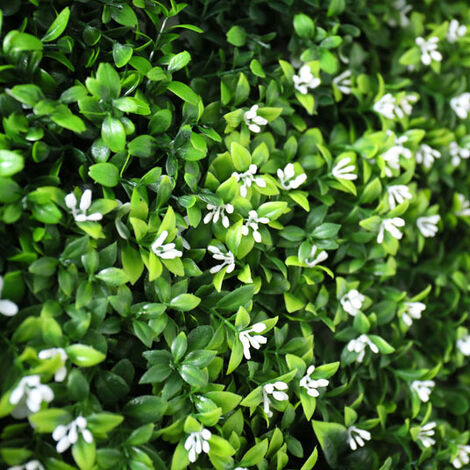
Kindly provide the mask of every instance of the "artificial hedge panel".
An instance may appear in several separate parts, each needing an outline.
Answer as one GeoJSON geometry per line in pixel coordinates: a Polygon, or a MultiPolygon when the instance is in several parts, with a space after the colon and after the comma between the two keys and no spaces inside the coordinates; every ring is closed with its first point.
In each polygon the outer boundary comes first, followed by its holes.
{"type": "Polygon", "coordinates": [[[470,206],[467,170],[470,148],[467,132],[470,94],[467,90],[470,9],[465,2],[415,1],[282,0],[161,2],[153,0],[114,1],[12,0],[0,10],[0,113],[2,117],[0,140],[0,323],[0,454],[2,467],[18,470],[119,469],[145,470],[214,469],[459,469],[469,463],[470,339],[467,328],[470,206]]]}

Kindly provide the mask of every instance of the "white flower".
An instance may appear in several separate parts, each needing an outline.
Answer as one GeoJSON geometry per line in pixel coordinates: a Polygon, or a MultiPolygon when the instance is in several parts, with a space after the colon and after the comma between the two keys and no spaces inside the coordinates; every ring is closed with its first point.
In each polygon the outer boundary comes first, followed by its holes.
{"type": "Polygon", "coordinates": [[[64,453],[69,447],[77,442],[80,434],[81,434],[84,440],[89,444],[93,442],[93,436],[87,428],[87,420],[83,416],[79,416],[67,425],[59,425],[53,430],[52,438],[57,441],[56,449],[58,453],[64,453]]]}
{"type": "Polygon", "coordinates": [[[244,120],[250,131],[258,134],[261,130],[260,126],[265,126],[268,122],[265,118],[257,115],[257,111],[259,107],[257,104],[252,106],[249,110],[244,113],[244,120]]]}
{"type": "Polygon", "coordinates": [[[458,450],[457,457],[452,460],[452,465],[456,468],[460,468],[464,465],[468,464],[470,461],[470,446],[468,445],[458,445],[458,450]]]}
{"type": "Polygon", "coordinates": [[[416,153],[416,163],[422,163],[425,168],[430,168],[435,160],[441,157],[441,153],[437,150],[432,148],[426,144],[422,144],[419,148],[416,153]]]}
{"type": "Polygon", "coordinates": [[[309,66],[306,64],[301,67],[299,71],[299,75],[293,75],[294,86],[296,90],[303,94],[307,94],[309,88],[313,89],[317,87],[321,84],[321,79],[314,77],[309,66]]]}
{"type": "Polygon", "coordinates": [[[457,19],[452,19],[450,22],[448,31],[446,37],[447,40],[452,43],[456,42],[459,38],[465,36],[467,29],[465,25],[460,25],[457,19]]]}
{"type": "Polygon", "coordinates": [[[342,306],[345,311],[354,317],[360,310],[365,299],[365,296],[355,289],[352,289],[343,296],[340,300],[342,306]]]}
{"type": "Polygon", "coordinates": [[[4,280],[2,276],[0,276],[0,314],[7,316],[13,316],[17,314],[19,309],[17,305],[13,302],[9,300],[3,299],[1,299],[1,295],[3,290],[4,282],[4,280]]]}
{"type": "Polygon", "coordinates": [[[455,97],[450,100],[450,105],[451,107],[460,119],[466,119],[470,110],[470,95],[469,91],[455,97]]]}
{"type": "Polygon", "coordinates": [[[300,387],[306,388],[308,396],[315,397],[319,397],[319,392],[316,388],[323,387],[327,387],[329,383],[328,379],[319,379],[315,380],[310,377],[313,373],[315,369],[314,365],[308,366],[308,368],[305,376],[301,378],[300,383],[300,387]]]}
{"type": "Polygon", "coordinates": [[[412,156],[412,151],[403,145],[408,141],[408,137],[404,135],[400,137],[395,137],[395,142],[393,146],[389,149],[380,155],[380,156],[385,162],[387,166],[385,168],[385,173],[387,177],[391,177],[393,174],[391,169],[400,169],[399,161],[400,155],[409,160],[412,156]]]}
{"type": "Polygon", "coordinates": [[[455,142],[451,142],[449,146],[449,152],[452,158],[451,162],[453,166],[457,166],[461,163],[461,159],[468,159],[470,156],[470,150],[466,148],[461,147],[455,142]]]}
{"type": "Polygon", "coordinates": [[[456,343],[457,347],[462,354],[466,356],[470,356],[470,335],[466,334],[465,335],[458,339],[456,343]]]}
{"type": "Polygon", "coordinates": [[[289,398],[287,394],[282,390],[288,390],[288,385],[284,382],[279,381],[267,384],[263,386],[263,408],[265,412],[268,417],[274,416],[270,408],[271,401],[269,397],[271,394],[273,398],[279,401],[285,401],[289,398]]]}
{"type": "Polygon", "coordinates": [[[437,50],[439,39],[438,37],[434,36],[426,40],[421,37],[416,38],[416,44],[420,47],[421,51],[421,62],[425,65],[430,65],[433,60],[437,62],[442,61],[442,54],[437,50]]]}
{"type": "Polygon", "coordinates": [[[259,217],[255,210],[250,210],[249,215],[244,224],[241,231],[243,236],[248,236],[250,227],[252,229],[253,235],[254,240],[259,244],[262,240],[261,235],[259,231],[259,224],[267,224],[271,221],[266,217],[259,217]]]}
{"type": "Polygon", "coordinates": [[[218,206],[211,204],[207,204],[207,208],[209,211],[204,218],[203,221],[204,224],[208,224],[211,220],[216,224],[220,217],[223,227],[228,228],[230,224],[229,219],[225,212],[231,214],[234,212],[234,208],[232,204],[222,204],[218,206]]]}
{"type": "Polygon", "coordinates": [[[164,230],[157,238],[152,244],[151,247],[152,251],[159,257],[163,259],[174,259],[178,257],[181,257],[183,253],[180,251],[175,249],[175,243],[163,244],[166,239],[168,235],[168,231],[164,230]]]}
{"type": "Polygon", "coordinates": [[[430,238],[435,236],[438,230],[437,224],[440,220],[440,215],[432,215],[430,216],[423,216],[418,218],[416,223],[419,230],[424,237],[430,238]]]}
{"type": "Polygon", "coordinates": [[[209,441],[212,436],[212,432],[205,428],[201,430],[203,431],[193,432],[186,438],[185,442],[184,447],[188,452],[188,457],[190,462],[194,463],[198,458],[199,454],[203,453],[209,453],[210,447],[209,441]]]}
{"type": "Polygon", "coordinates": [[[418,101],[418,96],[414,95],[404,95],[399,99],[397,99],[397,104],[394,110],[395,114],[398,118],[402,118],[406,115],[411,115],[412,111],[412,105],[418,101]]]}
{"type": "Polygon", "coordinates": [[[233,253],[231,251],[227,251],[227,253],[222,252],[220,249],[213,245],[209,245],[207,249],[211,252],[214,259],[218,260],[223,261],[222,264],[217,265],[211,268],[210,271],[211,274],[214,274],[218,272],[227,265],[226,273],[231,273],[235,268],[235,261],[233,253]]]}
{"type": "Polygon", "coordinates": [[[426,309],[426,305],[421,302],[405,302],[405,309],[402,314],[402,318],[404,322],[407,326],[411,326],[414,319],[420,319],[422,312],[426,309]]]}
{"type": "Polygon", "coordinates": [[[347,430],[348,438],[347,438],[349,446],[350,446],[351,450],[355,451],[358,447],[363,447],[365,444],[364,440],[370,440],[371,436],[370,432],[360,429],[355,426],[350,426],[347,430]]]}
{"type": "Polygon", "coordinates": [[[351,161],[351,157],[347,157],[340,160],[335,166],[332,170],[332,174],[335,178],[340,179],[349,180],[353,180],[357,179],[357,174],[354,173],[355,169],[354,164],[347,166],[351,161]]]}
{"type": "Polygon", "coordinates": [[[87,215],[86,213],[91,205],[92,199],[92,193],[90,189],[86,189],[83,193],[81,197],[79,206],[79,210],[77,210],[77,200],[73,192],[66,195],[65,199],[65,203],[67,207],[71,210],[74,217],[75,221],[79,222],[90,221],[98,221],[102,219],[103,215],[97,212],[87,215]]]}
{"type": "Polygon", "coordinates": [[[14,418],[19,419],[23,419],[31,413],[39,411],[43,401],[50,402],[54,399],[54,394],[51,388],[47,385],[41,384],[41,380],[39,375],[32,375],[23,377],[11,393],[9,400],[11,405],[17,405],[11,413],[14,418]]]}
{"type": "Polygon", "coordinates": [[[303,260],[304,263],[311,268],[322,262],[328,258],[328,253],[324,250],[320,251],[316,257],[317,248],[318,249],[316,245],[313,245],[309,256],[303,260]]]}
{"type": "Polygon", "coordinates": [[[247,195],[247,188],[251,187],[253,182],[258,186],[263,188],[266,187],[266,183],[263,178],[258,176],[257,177],[253,176],[257,173],[257,167],[255,164],[251,164],[246,172],[242,173],[233,172],[232,175],[236,178],[237,182],[241,181],[242,183],[240,190],[240,195],[245,198],[247,195]]]}
{"type": "Polygon", "coordinates": [[[277,175],[280,181],[282,187],[286,190],[295,189],[302,185],[306,180],[307,176],[304,172],[296,177],[293,163],[289,163],[285,166],[284,170],[280,169],[277,170],[277,175]]]}
{"type": "Polygon", "coordinates": [[[373,106],[374,111],[389,119],[395,119],[395,114],[396,100],[391,93],[387,93],[381,97],[379,101],[375,102],[373,106]]]}
{"type": "Polygon", "coordinates": [[[387,23],[391,26],[395,26],[399,25],[402,27],[408,26],[410,20],[406,15],[412,10],[412,6],[407,4],[405,0],[397,0],[393,3],[393,7],[397,10],[399,17],[398,25],[396,19],[390,19],[387,23]]]}
{"type": "Polygon", "coordinates": [[[377,238],[377,243],[382,243],[384,238],[384,232],[387,231],[391,234],[391,236],[397,239],[401,239],[403,235],[397,227],[402,227],[405,225],[405,221],[399,217],[394,217],[392,218],[384,219],[381,224],[377,238]]]}
{"type": "Polygon", "coordinates": [[[257,334],[251,337],[251,333],[262,333],[266,329],[266,325],[261,322],[255,324],[250,328],[240,332],[239,335],[239,339],[243,345],[243,349],[244,355],[247,360],[251,360],[251,355],[250,348],[252,347],[259,351],[262,344],[267,344],[267,338],[261,335],[257,334]]]}
{"type": "Polygon", "coordinates": [[[350,78],[351,76],[351,72],[350,70],[346,70],[346,71],[334,78],[332,82],[343,94],[350,94],[351,92],[351,85],[352,83],[350,78]]]}
{"type": "Polygon", "coordinates": [[[403,203],[405,199],[412,199],[412,195],[407,185],[392,185],[387,187],[389,206],[392,211],[397,205],[403,203]]]}
{"type": "Polygon", "coordinates": [[[45,470],[44,466],[37,460],[32,460],[24,464],[20,465],[16,465],[12,467],[9,467],[8,470],[45,470]]]}
{"type": "Polygon", "coordinates": [[[435,444],[436,441],[431,437],[429,436],[433,436],[435,432],[434,429],[436,427],[436,423],[434,422],[430,422],[425,425],[420,427],[420,430],[418,434],[417,439],[421,442],[423,446],[427,448],[435,444]]]}
{"type": "Polygon", "coordinates": [[[461,209],[457,212],[456,211],[456,215],[461,216],[469,216],[470,214],[470,201],[467,200],[464,195],[460,194],[457,195],[460,205],[461,209]]]}
{"type": "Polygon", "coordinates": [[[418,380],[414,380],[411,384],[411,389],[413,389],[418,394],[419,398],[422,402],[428,402],[432,389],[435,385],[435,382],[431,380],[420,381],[418,380]]]}
{"type": "Polygon", "coordinates": [[[357,338],[350,341],[347,345],[348,351],[358,353],[359,355],[356,360],[358,362],[362,362],[365,355],[366,345],[370,348],[373,353],[377,354],[379,351],[378,347],[369,339],[367,335],[363,334],[357,338]]]}
{"type": "Polygon", "coordinates": [[[64,349],[62,348],[52,348],[48,349],[42,350],[37,354],[40,359],[49,359],[53,358],[57,355],[59,355],[62,361],[62,365],[55,373],[54,377],[57,382],[61,382],[65,379],[67,372],[67,368],[65,367],[65,363],[68,357],[64,349]]]}

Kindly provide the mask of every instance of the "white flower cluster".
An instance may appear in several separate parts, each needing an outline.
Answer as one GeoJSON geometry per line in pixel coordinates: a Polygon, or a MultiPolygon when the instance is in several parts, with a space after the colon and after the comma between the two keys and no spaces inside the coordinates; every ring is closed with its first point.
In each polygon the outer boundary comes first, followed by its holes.
{"type": "Polygon", "coordinates": [[[332,174],[335,178],[339,179],[350,180],[357,180],[357,175],[355,172],[355,164],[348,165],[351,161],[351,157],[347,157],[340,160],[335,166],[332,170],[332,174]]]}
{"type": "Polygon", "coordinates": [[[452,464],[455,468],[459,469],[466,465],[470,462],[470,446],[468,445],[458,445],[457,454],[457,456],[452,460],[452,464]]]}
{"type": "Polygon", "coordinates": [[[30,375],[22,378],[10,394],[9,403],[16,406],[10,414],[17,419],[22,419],[28,416],[29,414],[39,412],[41,405],[44,401],[48,403],[54,399],[54,394],[51,388],[47,385],[41,384],[41,379],[39,375],[30,375]]]}
{"type": "Polygon", "coordinates": [[[355,317],[362,307],[363,303],[366,297],[356,289],[352,289],[345,294],[340,300],[342,306],[345,311],[352,316],[355,317]]]}
{"type": "Polygon", "coordinates": [[[318,388],[323,387],[327,387],[330,382],[326,379],[312,379],[311,376],[315,370],[315,366],[311,364],[308,368],[305,376],[301,378],[299,385],[306,389],[308,395],[315,398],[319,396],[318,388]]]}
{"type": "Polygon", "coordinates": [[[421,61],[424,65],[429,66],[432,61],[441,62],[442,60],[442,54],[437,50],[438,46],[439,38],[434,35],[427,40],[421,37],[416,38],[416,43],[421,50],[421,61]]]}
{"type": "Polygon", "coordinates": [[[458,339],[456,344],[458,349],[464,356],[470,356],[470,335],[466,334],[460,338],[458,339]]]}
{"type": "Polygon", "coordinates": [[[256,104],[252,106],[249,110],[244,113],[244,120],[248,128],[251,132],[258,133],[261,131],[261,126],[267,125],[268,121],[266,119],[258,115],[257,112],[260,106],[256,104]]]}
{"type": "Polygon", "coordinates": [[[349,446],[350,446],[351,450],[355,451],[358,447],[363,447],[365,444],[364,440],[370,440],[371,436],[370,432],[356,427],[357,426],[350,426],[347,430],[348,438],[347,438],[349,446]]]}
{"type": "Polygon", "coordinates": [[[226,273],[231,273],[236,267],[235,263],[235,259],[233,254],[231,251],[223,252],[217,247],[213,245],[209,245],[207,249],[211,253],[214,259],[220,261],[224,261],[220,264],[210,268],[210,273],[213,274],[217,273],[225,267],[227,267],[226,273]]]}
{"type": "Polygon", "coordinates": [[[204,224],[208,224],[209,222],[213,221],[213,223],[217,223],[220,217],[223,227],[228,228],[230,224],[230,221],[226,213],[231,214],[234,212],[234,208],[232,204],[222,204],[217,206],[212,204],[207,204],[207,210],[209,211],[204,218],[203,221],[204,224]]]}
{"type": "Polygon", "coordinates": [[[413,8],[412,6],[407,4],[405,0],[395,0],[392,5],[398,13],[398,22],[393,18],[388,21],[389,26],[399,26],[404,27],[408,26],[410,21],[407,15],[413,8]]]}
{"type": "Polygon", "coordinates": [[[449,152],[452,158],[451,157],[451,162],[453,166],[458,166],[461,162],[461,160],[465,160],[469,158],[470,158],[470,150],[466,148],[462,147],[459,146],[457,142],[451,142],[449,146],[449,152]]]}
{"type": "Polygon", "coordinates": [[[103,217],[102,213],[97,212],[87,215],[87,210],[90,208],[92,200],[92,193],[90,189],[86,189],[83,193],[81,197],[78,210],[77,209],[77,201],[76,197],[74,193],[70,193],[66,195],[65,200],[65,204],[71,211],[74,218],[76,222],[95,221],[100,221],[103,217]]]}
{"type": "Polygon", "coordinates": [[[411,389],[415,391],[418,395],[419,399],[423,402],[428,402],[432,392],[432,388],[435,386],[435,382],[431,380],[420,381],[415,379],[411,384],[411,389]]]}
{"type": "Polygon", "coordinates": [[[3,290],[4,284],[4,280],[2,276],[0,276],[0,314],[10,317],[16,315],[18,312],[18,307],[15,303],[11,301],[6,299],[2,299],[1,297],[3,290]]]}
{"type": "Polygon", "coordinates": [[[357,338],[349,341],[347,345],[348,351],[357,353],[359,354],[356,360],[359,363],[363,361],[365,354],[366,347],[369,347],[373,353],[377,354],[379,351],[378,347],[369,339],[367,335],[363,334],[357,338]]]}
{"type": "Polygon", "coordinates": [[[389,149],[381,154],[380,156],[386,164],[385,173],[388,178],[393,176],[392,170],[397,170],[400,168],[399,161],[400,155],[407,159],[412,158],[412,151],[403,145],[408,141],[408,137],[405,135],[398,137],[394,136],[395,141],[393,146],[389,149]]]}
{"type": "Polygon", "coordinates": [[[188,457],[191,463],[195,462],[201,453],[209,453],[210,449],[210,445],[209,441],[212,436],[212,432],[205,428],[200,431],[190,433],[185,442],[184,447],[188,452],[188,457]]]}
{"type": "Polygon", "coordinates": [[[470,92],[466,92],[458,96],[454,97],[450,100],[450,105],[456,114],[460,119],[466,119],[470,110],[470,92]]]}
{"type": "Polygon", "coordinates": [[[403,235],[397,227],[402,227],[405,225],[405,221],[399,217],[393,217],[391,218],[383,219],[380,226],[379,231],[377,238],[377,242],[380,244],[383,242],[384,238],[385,231],[389,232],[391,236],[397,239],[401,239],[403,235]]]}
{"type": "Polygon", "coordinates": [[[435,444],[436,441],[431,437],[435,434],[434,428],[436,427],[436,423],[434,422],[430,422],[425,425],[420,427],[420,429],[417,438],[422,444],[426,448],[430,447],[435,444]]]}
{"type": "Polygon", "coordinates": [[[93,442],[93,436],[87,428],[87,420],[83,416],[79,416],[67,425],[58,425],[53,432],[52,437],[57,442],[56,449],[58,453],[64,453],[69,447],[77,442],[80,435],[82,435],[84,441],[90,444],[93,442]]]}
{"type": "Polygon", "coordinates": [[[461,216],[470,216],[470,201],[466,199],[464,195],[458,193],[457,197],[460,205],[460,209],[456,214],[456,215],[461,216]]]}
{"type": "Polygon", "coordinates": [[[439,223],[440,219],[440,215],[433,215],[429,216],[422,216],[417,219],[416,223],[419,230],[422,235],[427,238],[431,238],[435,236],[438,230],[437,224],[439,223]]]}
{"type": "Polygon", "coordinates": [[[315,245],[313,245],[309,256],[302,261],[309,267],[312,268],[318,264],[324,261],[328,258],[328,253],[324,250],[319,251],[317,255],[318,247],[315,245]]]}
{"type": "Polygon", "coordinates": [[[416,153],[415,157],[417,163],[423,164],[424,167],[428,169],[432,166],[435,160],[441,158],[441,152],[433,148],[426,144],[421,144],[416,153]]]}
{"type": "Polygon", "coordinates": [[[421,302],[405,302],[405,309],[402,314],[402,318],[404,322],[407,326],[411,326],[413,322],[413,319],[420,319],[422,312],[426,309],[426,305],[421,302]]]}
{"type": "Polygon", "coordinates": [[[255,210],[250,210],[248,216],[243,225],[241,231],[243,236],[248,236],[251,228],[253,237],[256,242],[259,243],[263,240],[259,231],[259,224],[267,224],[271,221],[266,217],[259,217],[255,210]]]}
{"type": "Polygon", "coordinates": [[[62,362],[62,366],[55,372],[54,378],[57,382],[61,382],[65,379],[67,372],[67,368],[65,367],[65,363],[68,358],[66,352],[63,348],[52,348],[48,349],[42,350],[37,354],[40,359],[49,359],[53,358],[58,355],[60,356],[62,362]]]}
{"type": "Polygon", "coordinates": [[[257,350],[260,349],[261,345],[267,343],[267,338],[259,334],[266,330],[266,326],[263,322],[258,322],[253,325],[249,328],[240,332],[238,336],[241,343],[242,343],[244,356],[247,360],[251,360],[251,353],[250,348],[252,347],[257,350]],[[256,333],[256,334],[252,336],[252,333],[256,333]]]}
{"type": "Polygon", "coordinates": [[[412,105],[418,101],[418,97],[415,95],[405,95],[400,98],[395,97],[391,93],[387,93],[374,103],[373,107],[374,111],[380,114],[386,118],[392,120],[397,118],[401,119],[406,115],[411,115],[412,111],[412,105]]]}
{"type": "Polygon", "coordinates": [[[246,172],[241,173],[233,172],[232,175],[236,178],[237,182],[241,182],[240,191],[240,195],[245,198],[247,195],[248,188],[252,186],[252,183],[254,183],[259,187],[263,188],[266,187],[266,183],[261,176],[255,176],[257,172],[257,165],[251,164],[246,172]]]}
{"type": "Polygon", "coordinates": [[[306,64],[300,68],[298,75],[293,75],[294,86],[297,91],[304,95],[308,93],[308,89],[314,89],[321,84],[321,80],[318,78],[313,76],[312,72],[309,66],[306,64]]]}
{"type": "Polygon", "coordinates": [[[284,170],[280,169],[277,170],[277,175],[280,181],[281,186],[286,190],[296,189],[300,186],[306,181],[307,177],[306,173],[302,173],[296,176],[295,175],[295,171],[293,163],[289,163],[285,166],[284,170]]]}
{"type": "Polygon", "coordinates": [[[449,24],[448,32],[447,33],[446,38],[449,42],[453,43],[458,41],[461,37],[465,36],[465,35],[467,31],[467,27],[464,25],[460,25],[457,19],[452,19],[449,24]]]}
{"type": "Polygon", "coordinates": [[[156,240],[152,243],[151,248],[154,253],[159,257],[163,259],[174,259],[178,257],[181,257],[183,253],[179,250],[175,250],[175,243],[171,243],[165,244],[164,243],[168,236],[168,230],[163,230],[156,240]]]}
{"type": "Polygon", "coordinates": [[[45,470],[44,466],[37,460],[33,460],[21,465],[16,465],[12,467],[9,467],[8,470],[45,470]]]}
{"type": "Polygon", "coordinates": [[[394,210],[397,205],[402,204],[406,200],[412,199],[412,195],[407,185],[392,185],[387,187],[388,199],[390,210],[394,210]]]}
{"type": "Polygon", "coordinates": [[[335,77],[332,81],[333,84],[344,94],[350,94],[351,92],[351,85],[352,83],[350,78],[352,74],[350,70],[346,70],[346,71],[339,75],[335,77]]]}
{"type": "Polygon", "coordinates": [[[280,401],[287,401],[289,397],[283,390],[288,390],[288,385],[284,382],[278,381],[273,383],[269,383],[263,386],[263,408],[265,412],[268,417],[272,417],[274,415],[270,409],[271,401],[270,396],[272,396],[275,400],[280,401]]]}

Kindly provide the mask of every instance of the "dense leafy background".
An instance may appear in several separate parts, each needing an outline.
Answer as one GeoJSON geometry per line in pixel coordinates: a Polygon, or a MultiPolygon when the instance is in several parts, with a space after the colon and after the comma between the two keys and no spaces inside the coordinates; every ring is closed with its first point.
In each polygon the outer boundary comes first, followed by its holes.
{"type": "Polygon", "coordinates": [[[20,468],[37,459],[47,470],[237,468],[439,469],[456,467],[469,437],[470,382],[467,333],[469,242],[468,120],[457,117],[449,102],[467,90],[470,38],[465,31],[455,42],[447,39],[451,19],[470,24],[467,2],[409,2],[326,0],[194,0],[185,5],[148,0],[118,1],[12,0],[0,10],[0,223],[1,243],[0,366],[1,466],[20,468]],[[57,429],[81,416],[86,417],[87,429],[69,449],[57,453],[57,429]],[[373,105],[389,93],[399,102],[411,96],[412,112],[388,120],[373,105]],[[184,442],[201,429],[210,430],[209,449],[191,463],[184,442]],[[416,38],[437,36],[442,59],[423,64],[416,38]],[[316,366],[313,378],[330,380],[315,399],[300,385],[310,365],[316,366]],[[293,83],[303,63],[322,83],[303,94],[293,83]],[[382,243],[376,240],[383,221],[397,217],[404,221],[399,241],[387,230],[382,243]],[[247,360],[240,334],[255,336],[256,323],[265,339],[247,360]],[[37,388],[41,409],[25,402],[30,376],[39,376],[44,388],[37,388]],[[371,433],[365,446],[353,451],[348,436],[353,426],[371,433]],[[425,236],[416,224],[420,217],[440,216],[434,236],[425,236]],[[371,341],[362,360],[346,346],[363,334],[371,341]],[[300,185],[283,185],[277,173],[292,162],[300,185]],[[406,199],[390,208],[389,186],[407,185],[406,199]],[[259,133],[248,127],[245,114],[255,104],[262,119],[259,133]],[[410,386],[415,381],[435,381],[427,402],[410,386]],[[359,308],[348,314],[344,299],[354,288],[363,296],[359,308]],[[434,444],[426,447],[418,432],[427,423],[435,423],[434,444]],[[424,143],[441,153],[429,166],[418,159],[424,143]],[[278,384],[286,389],[266,408],[266,384],[278,384]],[[336,164],[348,158],[357,180],[342,179],[336,164]],[[386,162],[399,141],[404,148],[395,168],[386,162]],[[214,268],[222,263],[213,257],[216,250],[234,255],[217,273],[214,268]],[[409,302],[421,302],[426,308],[409,322],[409,302]],[[207,214],[221,205],[232,205],[217,222],[207,214]],[[246,223],[253,214],[260,219],[258,236],[246,223]],[[244,194],[242,175],[255,174],[244,194]],[[23,401],[18,405],[13,396],[23,386],[23,401]],[[20,310],[11,316],[12,301],[20,310]],[[313,261],[324,250],[323,262],[313,261]]]}

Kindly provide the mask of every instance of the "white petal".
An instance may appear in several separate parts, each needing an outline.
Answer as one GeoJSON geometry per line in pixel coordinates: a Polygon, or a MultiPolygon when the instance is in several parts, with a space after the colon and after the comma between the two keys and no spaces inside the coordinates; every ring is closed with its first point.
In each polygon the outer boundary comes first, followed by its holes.
{"type": "Polygon", "coordinates": [[[6,316],[13,316],[17,314],[18,312],[18,306],[10,300],[6,300],[2,299],[1,301],[0,299],[0,313],[6,316]]]}
{"type": "Polygon", "coordinates": [[[77,205],[77,200],[74,194],[75,193],[68,193],[65,198],[65,202],[66,206],[70,209],[75,209],[77,205]]]}
{"type": "Polygon", "coordinates": [[[58,453],[62,453],[66,451],[70,446],[71,444],[66,436],[59,440],[59,441],[57,444],[56,449],[58,453]]]}
{"type": "Polygon", "coordinates": [[[90,207],[92,198],[92,193],[90,189],[88,189],[84,191],[80,200],[80,207],[79,205],[80,210],[85,211],[90,207]]]}

